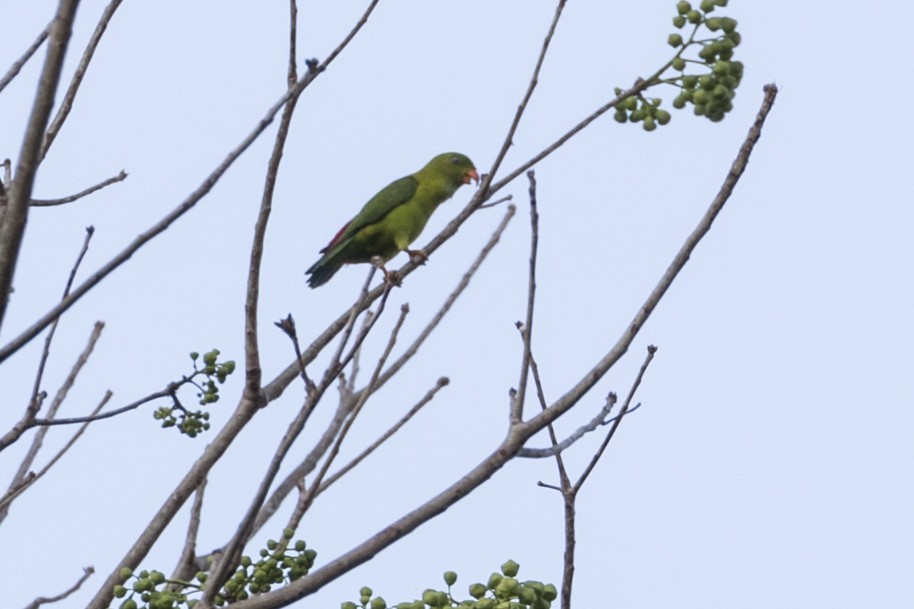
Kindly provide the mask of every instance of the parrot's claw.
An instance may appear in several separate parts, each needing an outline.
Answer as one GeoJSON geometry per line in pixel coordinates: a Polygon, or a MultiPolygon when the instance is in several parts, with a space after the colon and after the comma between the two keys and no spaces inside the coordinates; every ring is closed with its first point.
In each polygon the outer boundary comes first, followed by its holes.
{"type": "Polygon", "coordinates": [[[402,277],[398,271],[394,270],[390,271],[384,270],[385,276],[385,283],[386,283],[393,287],[401,287],[402,283],[402,277]]]}
{"type": "Polygon", "coordinates": [[[429,258],[428,254],[423,250],[420,249],[416,250],[411,250],[407,249],[406,251],[409,256],[411,261],[418,265],[424,265],[429,258]]]}
{"type": "Polygon", "coordinates": [[[384,283],[394,287],[400,287],[402,284],[402,276],[396,270],[388,270],[385,266],[382,258],[378,256],[373,256],[369,261],[382,272],[384,276],[384,283]]]}

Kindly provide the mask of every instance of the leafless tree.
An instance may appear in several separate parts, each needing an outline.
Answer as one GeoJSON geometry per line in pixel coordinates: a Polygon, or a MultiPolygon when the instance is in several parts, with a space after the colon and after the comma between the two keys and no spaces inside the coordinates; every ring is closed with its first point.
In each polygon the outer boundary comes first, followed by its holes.
{"type": "MultiPolygon", "coordinates": [[[[190,588],[181,584],[206,571],[205,582],[196,582],[199,609],[211,607],[227,594],[239,609],[281,608],[308,596],[335,579],[366,562],[484,484],[495,473],[518,458],[554,459],[559,471],[559,485],[544,485],[559,491],[565,508],[565,570],[559,602],[570,608],[574,567],[575,498],[625,416],[635,408],[634,393],[657,350],[651,346],[629,392],[618,408],[616,395],[607,396],[604,407],[569,437],[560,438],[551,425],[593,393],[594,387],[627,352],[641,329],[720,213],[746,167],[777,93],[775,85],[766,86],[759,111],[718,192],[630,323],[623,328],[617,341],[559,397],[547,401],[535,359],[537,256],[539,226],[535,166],[546,157],[561,153],[566,142],[612,111],[622,120],[642,121],[649,130],[669,119],[642,94],[661,84],[682,85],[684,53],[703,47],[693,37],[675,46],[672,58],[650,75],[621,90],[551,144],[507,171],[502,165],[538,85],[538,78],[566,1],[558,1],[526,89],[499,148],[469,203],[423,249],[433,254],[478,210],[502,204],[505,213],[448,298],[416,339],[399,352],[394,350],[409,309],[402,306],[379,359],[368,366],[371,373],[363,383],[360,374],[360,347],[375,331],[377,319],[389,314],[386,306],[393,285],[370,273],[356,301],[318,333],[311,326],[301,333],[315,336],[302,347],[297,322],[290,316],[276,324],[288,336],[290,365],[269,378],[262,366],[257,320],[265,237],[290,126],[298,102],[362,31],[380,0],[373,0],[334,51],[322,60],[308,59],[303,70],[297,65],[297,4],[291,0],[286,92],[264,113],[262,119],[188,197],[80,283],[74,280],[93,233],[90,229],[60,301],[35,318],[34,322],[0,347],[0,366],[24,346],[44,335],[44,346],[30,397],[20,419],[0,436],[0,451],[18,442],[32,442],[6,492],[0,497],[0,524],[15,501],[80,438],[84,428],[105,417],[111,417],[163,399],[168,406],[162,417],[186,415],[184,430],[192,436],[209,423],[185,409],[176,395],[182,384],[203,384],[195,374],[110,411],[110,392],[84,417],[60,418],[57,413],[82,365],[91,357],[104,325],[98,323],[64,384],[51,399],[44,388],[43,373],[60,317],[158,235],[168,230],[206,196],[238,158],[278,119],[251,245],[245,299],[244,387],[232,414],[178,481],[137,539],[125,542],[124,557],[110,570],[104,570],[91,609],[104,609],[113,603],[116,587],[125,585],[125,575],[142,567],[145,558],[179,510],[193,497],[192,516],[177,568],[157,590],[186,594],[190,588]],[[383,443],[394,441],[397,431],[449,383],[443,376],[403,413],[400,420],[346,463],[339,463],[348,431],[377,391],[421,353],[424,342],[445,318],[516,214],[516,205],[502,195],[509,183],[527,177],[530,235],[526,318],[517,325],[523,349],[518,374],[507,404],[507,435],[474,467],[454,479],[445,490],[406,513],[352,549],[260,592],[241,584],[242,593],[232,598],[225,590],[250,551],[251,538],[265,526],[292,531],[327,488],[358,466],[383,443]],[[257,488],[238,491],[250,504],[235,530],[225,532],[225,543],[216,552],[197,552],[197,533],[204,504],[204,492],[210,472],[254,417],[280,400],[298,402],[284,434],[257,488]],[[329,401],[328,390],[337,386],[341,395],[328,425],[284,478],[279,475],[281,466],[289,467],[290,449],[308,425],[318,405],[329,401]],[[587,433],[604,433],[604,442],[575,480],[563,461],[563,453],[587,433]],[[72,439],[39,471],[32,470],[50,425],[73,425],[72,439]],[[551,449],[529,447],[531,438],[545,430],[551,439],[551,449]],[[294,503],[293,512],[281,526],[274,521],[280,505],[294,503]],[[324,369],[315,368],[320,353],[333,353],[324,369]]],[[[31,208],[68,204],[127,178],[124,172],[72,196],[51,201],[33,199],[36,172],[65,122],[99,42],[121,1],[112,0],[102,15],[59,104],[54,102],[64,81],[63,61],[70,42],[78,0],[62,0],[49,25],[0,81],[0,90],[18,75],[20,68],[44,46],[47,50],[25,136],[14,169],[8,164],[0,192],[0,325],[9,304],[25,227],[31,208]]],[[[228,375],[233,371],[212,352],[197,372],[209,378],[228,375]]],[[[32,606],[61,599],[79,587],[92,572],[89,568],[72,589],[54,598],[37,597],[32,606]]],[[[409,261],[397,272],[405,279],[418,268],[415,261],[409,261]]],[[[291,536],[268,551],[282,553],[290,548],[291,536]]],[[[701,64],[712,71],[719,56],[701,64]]],[[[708,24],[682,15],[697,27],[708,24]]]]}

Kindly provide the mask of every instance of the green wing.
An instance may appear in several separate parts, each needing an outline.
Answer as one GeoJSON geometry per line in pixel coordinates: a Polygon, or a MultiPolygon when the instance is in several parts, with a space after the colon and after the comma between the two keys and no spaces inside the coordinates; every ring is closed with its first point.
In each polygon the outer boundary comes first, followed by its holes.
{"type": "Polygon", "coordinates": [[[379,221],[393,209],[406,202],[415,194],[418,187],[418,181],[412,176],[407,176],[391,183],[376,194],[364,205],[362,209],[348,224],[343,227],[325,248],[321,250],[321,253],[329,252],[338,245],[343,243],[363,228],[379,221]]]}

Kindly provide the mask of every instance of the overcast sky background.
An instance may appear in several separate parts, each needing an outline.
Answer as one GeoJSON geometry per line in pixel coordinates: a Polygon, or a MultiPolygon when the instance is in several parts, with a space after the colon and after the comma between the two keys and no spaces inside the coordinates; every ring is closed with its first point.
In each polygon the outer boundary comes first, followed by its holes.
{"type": "MultiPolygon", "coordinates": [[[[914,129],[908,43],[914,6],[904,2],[733,2],[723,13],[738,19],[743,41],[735,56],[747,66],[732,114],[717,125],[683,111],[654,133],[604,117],[536,167],[541,221],[535,350],[549,399],[560,396],[613,345],[714,197],[758,109],[764,83],[777,82],[781,92],[742,181],[711,231],[622,361],[559,427],[567,434],[598,411],[608,390],[626,393],[650,343],[660,347],[637,398],[644,405],[626,421],[579,497],[575,601],[580,607],[911,607],[914,600],[914,437],[911,145],[914,129]]],[[[458,150],[488,170],[525,88],[554,10],[554,2],[412,2],[383,0],[359,36],[301,98],[286,148],[267,237],[260,312],[266,380],[291,362],[291,347],[272,322],[292,312],[304,345],[350,304],[365,277],[365,267],[346,268],[320,290],[307,289],[303,273],[336,230],[378,189],[444,151],[458,150]]],[[[0,342],[6,343],[57,301],[88,224],[97,230],[79,277],[85,277],[188,196],[285,91],[288,2],[142,2],[126,0],[105,34],[67,123],[37,176],[36,198],[64,197],[125,169],[128,180],[66,207],[33,209],[0,342]]],[[[354,454],[446,374],[452,382],[399,437],[318,501],[299,532],[325,563],[445,487],[488,453],[505,435],[509,388],[516,385],[521,347],[513,323],[524,316],[529,230],[526,179],[509,185],[519,214],[450,316],[401,378],[381,391],[356,427],[347,454],[354,454]]],[[[205,200],[72,308],[58,332],[44,386],[55,392],[98,318],[107,323],[102,339],[62,410],[65,417],[85,414],[110,387],[119,406],[155,391],[188,370],[187,352],[219,347],[227,358],[242,360],[243,294],[250,243],[275,126],[238,161],[205,200]]],[[[193,441],[158,427],[147,408],[93,426],[61,463],[14,505],[0,532],[4,607],[21,607],[37,596],[60,593],[90,564],[99,572],[59,608],[83,606],[215,432],[193,441]]],[[[557,480],[552,460],[515,461],[477,492],[355,572],[298,605],[333,608],[369,584],[390,603],[416,598],[449,568],[459,572],[458,597],[510,557],[521,564],[520,577],[560,583],[563,545],[561,498],[535,484],[557,480]]],[[[504,166],[508,171],[526,160],[639,76],[651,73],[669,57],[675,1],[619,2],[572,0],[566,7],[532,102],[504,166]]],[[[221,545],[232,532],[300,399],[295,387],[257,417],[210,476],[199,548],[221,545]]],[[[424,326],[505,213],[498,207],[480,212],[395,293],[365,356],[379,353],[402,302],[411,307],[400,348],[424,326]]],[[[364,2],[300,2],[299,59],[326,57],[362,13],[364,2]]],[[[1,0],[0,69],[5,71],[51,19],[56,2],[1,0]]],[[[0,157],[16,159],[45,48],[0,96],[0,157]]],[[[18,420],[28,399],[40,347],[38,340],[0,367],[0,432],[18,420]]],[[[65,66],[68,79],[106,3],[83,1],[65,66]]],[[[188,517],[185,508],[143,566],[172,571],[188,517]]],[[[436,214],[417,245],[425,244],[471,198],[465,187],[436,214]]],[[[212,411],[217,429],[233,409],[243,381],[239,370],[212,411]]],[[[22,440],[0,458],[0,485],[5,486],[28,444],[22,440]]],[[[566,454],[573,473],[580,471],[601,439],[595,435],[566,454]]],[[[72,431],[56,428],[48,434],[46,460],[72,431]]],[[[312,439],[333,402],[327,402],[305,439],[312,439]]],[[[662,89],[665,108],[676,93],[662,89]]]]}

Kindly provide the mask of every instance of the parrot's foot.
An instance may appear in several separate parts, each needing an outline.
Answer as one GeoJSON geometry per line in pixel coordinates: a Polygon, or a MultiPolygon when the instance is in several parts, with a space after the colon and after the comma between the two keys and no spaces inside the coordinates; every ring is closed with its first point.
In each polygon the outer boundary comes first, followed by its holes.
{"type": "Polygon", "coordinates": [[[412,250],[408,249],[404,251],[406,251],[409,256],[411,261],[418,265],[424,265],[429,258],[428,254],[423,250],[420,249],[416,250],[412,250]]]}
{"type": "Polygon", "coordinates": [[[400,287],[402,284],[402,276],[395,270],[391,271],[386,268],[382,259],[378,256],[373,256],[370,261],[370,262],[384,274],[384,282],[392,287],[400,287]]]}
{"type": "Polygon", "coordinates": [[[402,277],[399,272],[395,270],[390,271],[384,270],[385,279],[385,283],[389,284],[392,287],[401,287],[402,283],[402,277]]]}

